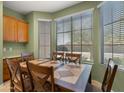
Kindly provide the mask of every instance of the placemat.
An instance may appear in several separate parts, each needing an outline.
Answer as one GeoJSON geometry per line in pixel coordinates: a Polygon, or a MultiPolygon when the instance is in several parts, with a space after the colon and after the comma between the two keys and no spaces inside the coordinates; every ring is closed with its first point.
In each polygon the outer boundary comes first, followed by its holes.
{"type": "Polygon", "coordinates": [[[76,83],[79,78],[81,74],[84,69],[84,65],[76,66],[78,65],[65,65],[62,67],[57,69],[54,73],[55,78],[69,83],[74,84],[76,83]]]}

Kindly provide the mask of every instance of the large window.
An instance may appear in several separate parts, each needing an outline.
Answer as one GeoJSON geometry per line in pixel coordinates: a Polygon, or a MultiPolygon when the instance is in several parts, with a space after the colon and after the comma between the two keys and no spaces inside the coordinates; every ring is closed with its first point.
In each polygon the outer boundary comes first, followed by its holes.
{"type": "Polygon", "coordinates": [[[89,11],[85,12],[81,14],[73,16],[59,20],[56,22],[57,28],[57,51],[70,52],[78,53],[82,53],[82,60],[87,61],[91,61],[92,57],[92,11],[89,11]]]}
{"type": "Polygon", "coordinates": [[[107,62],[108,58],[113,58],[114,62],[119,65],[120,65],[120,67],[124,65],[124,2],[120,1],[116,2],[109,2],[103,3],[105,4],[101,7],[100,11],[101,12],[102,24],[102,32],[101,36],[103,36],[102,41],[103,41],[102,44],[103,44],[102,49],[103,49],[102,56],[104,60],[101,62],[107,62]]]}

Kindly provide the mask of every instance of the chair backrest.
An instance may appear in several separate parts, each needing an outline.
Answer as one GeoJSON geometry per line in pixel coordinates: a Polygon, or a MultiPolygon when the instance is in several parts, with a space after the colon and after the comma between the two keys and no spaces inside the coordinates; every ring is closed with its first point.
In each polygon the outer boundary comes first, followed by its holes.
{"type": "Polygon", "coordinates": [[[37,81],[35,82],[39,82],[41,86],[42,89],[43,87],[45,84],[45,83],[48,79],[50,76],[51,90],[52,91],[54,91],[55,87],[54,89],[54,73],[53,68],[54,67],[50,66],[51,67],[38,65],[28,62],[28,65],[32,75],[33,79],[37,81]],[[42,76],[43,76],[43,77],[42,78],[42,76]]]}
{"type": "Polygon", "coordinates": [[[6,60],[9,70],[10,75],[11,87],[11,91],[19,91],[23,92],[28,91],[33,91],[33,84],[32,86],[33,83],[30,78],[30,76],[22,71],[20,65],[19,61],[16,60],[16,61],[11,60],[7,59],[6,60]],[[27,82],[31,84],[29,84],[30,86],[31,87],[27,89],[25,86],[26,83],[28,83],[24,81],[28,78],[29,78],[30,81],[27,82]]]}
{"type": "Polygon", "coordinates": [[[64,52],[53,52],[53,58],[52,56],[53,60],[64,60],[64,52]]]}
{"type": "Polygon", "coordinates": [[[118,65],[115,65],[112,60],[111,57],[108,62],[108,63],[104,77],[102,84],[102,91],[105,92],[110,92],[114,81],[115,76],[117,71],[118,65]]]}
{"type": "Polygon", "coordinates": [[[65,58],[71,62],[77,63],[78,61],[80,63],[81,54],[73,53],[66,53],[65,56],[65,58]]]}
{"type": "Polygon", "coordinates": [[[9,70],[11,82],[12,87],[11,85],[12,88],[13,86],[13,90],[14,92],[14,88],[17,87],[18,87],[17,84],[17,82],[20,88],[21,86],[22,91],[25,91],[24,86],[23,77],[22,79],[21,70],[19,64],[19,62],[15,61],[11,61],[8,59],[6,59],[6,60],[9,70]]]}
{"type": "Polygon", "coordinates": [[[33,53],[24,52],[22,53],[21,54],[22,62],[28,60],[34,60],[34,56],[33,53]]]}

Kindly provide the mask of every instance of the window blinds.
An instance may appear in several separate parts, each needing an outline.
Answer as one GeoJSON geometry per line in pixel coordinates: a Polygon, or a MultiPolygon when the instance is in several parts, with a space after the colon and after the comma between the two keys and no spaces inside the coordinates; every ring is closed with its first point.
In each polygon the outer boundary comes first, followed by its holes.
{"type": "MultiPolygon", "coordinates": [[[[121,43],[119,44],[124,43],[124,2],[120,2],[122,1],[118,2],[109,2],[105,3],[103,7],[102,8],[103,18],[104,30],[106,31],[110,34],[107,34],[110,35],[111,34],[113,38],[113,43],[121,43]],[[109,31],[111,32],[109,33],[108,31],[109,31]]],[[[108,37],[110,36],[106,36],[108,37]]]]}
{"type": "Polygon", "coordinates": [[[113,58],[117,64],[122,64],[122,62],[124,59],[123,60],[124,56],[124,2],[122,1],[117,1],[115,2],[109,2],[103,3],[105,4],[101,7],[100,11],[101,9],[102,16],[101,14],[103,25],[102,24],[103,28],[104,29],[102,29],[104,33],[104,59],[113,58]],[[112,52],[112,56],[111,54],[112,52]]]}
{"type": "Polygon", "coordinates": [[[59,20],[55,23],[57,23],[57,29],[56,33],[57,37],[57,51],[72,52],[77,52],[75,53],[79,52],[82,53],[86,60],[90,60],[91,59],[92,45],[92,11],[86,11],[88,12],[84,12],[84,13],[69,17],[67,17],[63,19],[59,20]]]}

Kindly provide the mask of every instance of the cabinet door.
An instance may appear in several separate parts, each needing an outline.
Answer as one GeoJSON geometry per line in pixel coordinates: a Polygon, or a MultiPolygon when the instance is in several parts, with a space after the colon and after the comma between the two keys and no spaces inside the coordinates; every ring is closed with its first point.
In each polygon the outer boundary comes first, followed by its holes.
{"type": "Polygon", "coordinates": [[[24,23],[25,22],[18,21],[18,42],[28,42],[28,24],[24,23]]]}
{"type": "Polygon", "coordinates": [[[10,18],[5,16],[4,17],[4,23],[3,21],[4,25],[3,31],[4,29],[3,33],[3,37],[4,41],[9,41],[10,37],[10,18]]]}
{"type": "Polygon", "coordinates": [[[10,27],[11,31],[10,32],[10,41],[18,42],[17,41],[17,20],[15,19],[10,19],[10,24],[11,22],[10,27]]]}
{"type": "Polygon", "coordinates": [[[4,82],[10,79],[9,70],[6,62],[4,58],[3,63],[3,82],[4,82]]]}
{"type": "Polygon", "coordinates": [[[10,17],[4,16],[4,26],[3,37],[4,41],[13,41],[11,42],[16,41],[17,41],[17,21],[14,19],[10,17]]]}

